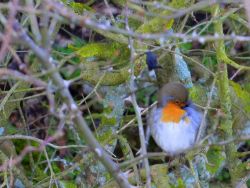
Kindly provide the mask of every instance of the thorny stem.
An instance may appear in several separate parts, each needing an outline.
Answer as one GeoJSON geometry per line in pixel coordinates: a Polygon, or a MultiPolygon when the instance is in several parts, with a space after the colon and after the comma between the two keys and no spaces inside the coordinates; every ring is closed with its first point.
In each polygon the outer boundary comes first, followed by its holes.
{"type": "MultiPolygon", "coordinates": [[[[125,188],[131,187],[126,178],[122,172],[119,168],[118,165],[113,162],[108,155],[95,138],[92,133],[87,124],[82,116],[81,112],[77,106],[69,90],[67,85],[59,73],[60,72],[53,72],[50,76],[55,86],[59,88],[60,92],[59,93],[63,100],[67,105],[69,110],[71,111],[73,115],[72,120],[75,125],[75,127],[79,134],[82,139],[86,141],[86,142],[97,157],[107,169],[112,176],[113,176],[120,187],[125,188]]],[[[48,52],[42,48],[36,45],[32,39],[28,36],[24,30],[23,30],[17,21],[13,26],[13,28],[20,39],[33,51],[43,64],[47,70],[56,69],[55,62],[48,52]]]]}

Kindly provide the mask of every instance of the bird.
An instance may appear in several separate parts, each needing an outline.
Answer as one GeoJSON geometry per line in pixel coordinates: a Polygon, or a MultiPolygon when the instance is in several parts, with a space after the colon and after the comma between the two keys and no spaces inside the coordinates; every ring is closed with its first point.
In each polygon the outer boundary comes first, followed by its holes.
{"type": "Polygon", "coordinates": [[[195,144],[196,138],[202,119],[202,113],[196,109],[196,107],[189,99],[189,95],[188,91],[183,84],[176,82],[172,82],[167,84],[166,84],[159,90],[158,94],[157,105],[152,111],[151,115],[152,115],[150,124],[151,130],[151,134],[156,143],[163,151],[168,153],[171,157],[179,154],[185,153],[186,150],[192,148],[195,144]]]}
{"type": "Polygon", "coordinates": [[[146,54],[146,60],[147,66],[149,71],[151,71],[155,69],[162,68],[159,64],[158,66],[158,62],[156,54],[150,51],[147,51],[146,54]]]}

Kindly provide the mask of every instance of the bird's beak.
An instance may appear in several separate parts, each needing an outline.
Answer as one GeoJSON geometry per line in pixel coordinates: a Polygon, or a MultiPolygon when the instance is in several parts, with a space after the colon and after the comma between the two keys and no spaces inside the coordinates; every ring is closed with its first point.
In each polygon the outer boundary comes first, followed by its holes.
{"type": "Polygon", "coordinates": [[[180,102],[180,107],[183,108],[187,106],[188,104],[186,102],[182,102],[181,104],[180,102]]]}

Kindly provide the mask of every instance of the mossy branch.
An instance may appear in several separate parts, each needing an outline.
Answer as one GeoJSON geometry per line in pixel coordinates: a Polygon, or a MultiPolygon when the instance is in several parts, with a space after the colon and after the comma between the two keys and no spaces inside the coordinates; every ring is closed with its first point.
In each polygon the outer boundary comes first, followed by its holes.
{"type": "MultiPolygon", "coordinates": [[[[219,39],[216,43],[216,54],[218,62],[218,72],[219,70],[218,79],[220,104],[223,115],[221,119],[220,129],[222,130],[223,135],[225,139],[231,139],[233,136],[233,131],[232,126],[233,124],[231,111],[232,103],[230,96],[229,79],[228,80],[227,64],[234,65],[240,66],[230,59],[228,57],[225,51],[225,47],[223,39],[219,39]]],[[[238,165],[237,152],[235,144],[233,142],[226,145],[225,148],[227,163],[229,171],[231,177],[231,181],[232,185],[236,185],[242,173],[238,165]]],[[[223,34],[223,24],[221,20],[217,19],[214,24],[215,32],[222,36],[223,34]]],[[[220,9],[219,5],[215,5],[212,9],[213,17],[219,17],[220,15],[220,9]]]]}

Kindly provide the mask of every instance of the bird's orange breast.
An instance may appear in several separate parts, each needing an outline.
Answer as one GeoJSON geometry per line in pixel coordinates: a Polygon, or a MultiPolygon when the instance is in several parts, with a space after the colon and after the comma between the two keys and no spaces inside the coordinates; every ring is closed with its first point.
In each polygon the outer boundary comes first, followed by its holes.
{"type": "Polygon", "coordinates": [[[161,121],[166,122],[170,122],[179,123],[179,122],[181,119],[185,114],[185,110],[181,109],[178,105],[172,102],[170,102],[163,108],[162,112],[161,121]]]}

